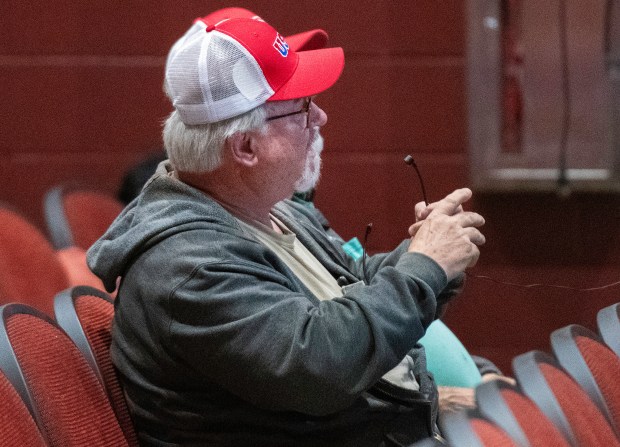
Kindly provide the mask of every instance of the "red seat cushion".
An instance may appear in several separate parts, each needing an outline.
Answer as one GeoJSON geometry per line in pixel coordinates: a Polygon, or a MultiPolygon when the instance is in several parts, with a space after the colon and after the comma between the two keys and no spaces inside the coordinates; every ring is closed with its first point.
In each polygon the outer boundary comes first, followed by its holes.
{"type": "Polygon", "coordinates": [[[620,427],[620,358],[606,346],[599,342],[588,337],[580,336],[576,336],[575,341],[595,379],[610,411],[611,415],[618,427],[620,427]]]}
{"type": "Polygon", "coordinates": [[[471,425],[473,430],[481,441],[484,446],[495,447],[519,447],[504,431],[487,421],[477,418],[471,420],[471,425]]]}
{"type": "Polygon", "coordinates": [[[126,441],[106,395],[90,366],[69,338],[57,328],[40,318],[27,314],[17,314],[8,318],[6,325],[11,342],[40,415],[44,429],[52,446],[72,447],[85,446],[95,447],[126,446],[126,441]]]}
{"type": "Polygon", "coordinates": [[[63,197],[63,201],[66,218],[72,233],[74,245],[87,250],[97,239],[103,235],[109,226],[122,210],[124,206],[113,197],[101,193],[90,191],[67,191],[63,197]]]}
{"type": "Polygon", "coordinates": [[[37,427],[35,422],[23,401],[15,389],[4,375],[0,373],[0,409],[0,443],[4,446],[14,446],[45,447],[45,443],[37,427]]]}
{"type": "Polygon", "coordinates": [[[19,215],[6,209],[0,207],[0,303],[13,302],[21,302],[32,306],[48,314],[53,316],[53,299],[56,294],[69,286],[68,280],[60,263],[51,245],[39,230],[19,215]]]}
{"type": "Polygon", "coordinates": [[[570,447],[559,430],[542,412],[531,400],[514,390],[506,389],[502,391],[502,395],[518,422],[525,435],[532,445],[543,447],[570,447]]]}
{"type": "Polygon", "coordinates": [[[60,262],[67,276],[70,287],[84,285],[90,286],[101,290],[105,290],[102,282],[89,268],[86,261],[86,251],[83,249],[75,246],[56,251],[56,255],[60,262]]]}
{"type": "Polygon", "coordinates": [[[137,439],[121,385],[110,357],[111,329],[115,305],[98,297],[84,295],[78,297],[75,301],[75,306],[81,325],[88,340],[103,378],[105,386],[120,424],[130,445],[138,445],[137,439]]]}
{"type": "Polygon", "coordinates": [[[566,373],[547,363],[541,363],[540,368],[547,382],[551,388],[559,404],[562,408],[574,433],[579,445],[588,446],[616,446],[620,445],[606,419],[587,395],[566,373]]]}

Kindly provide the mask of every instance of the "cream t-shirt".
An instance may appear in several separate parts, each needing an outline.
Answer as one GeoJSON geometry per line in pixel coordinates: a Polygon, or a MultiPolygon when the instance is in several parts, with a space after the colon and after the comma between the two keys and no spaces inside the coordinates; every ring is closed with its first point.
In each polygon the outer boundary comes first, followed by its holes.
{"type": "Polygon", "coordinates": [[[283,234],[279,234],[271,228],[259,222],[247,223],[239,219],[242,226],[260,241],[264,245],[275,253],[295,274],[314,295],[321,300],[326,300],[343,296],[342,289],[326,269],[284,224],[274,216],[270,216],[273,222],[279,227],[283,234]]]}

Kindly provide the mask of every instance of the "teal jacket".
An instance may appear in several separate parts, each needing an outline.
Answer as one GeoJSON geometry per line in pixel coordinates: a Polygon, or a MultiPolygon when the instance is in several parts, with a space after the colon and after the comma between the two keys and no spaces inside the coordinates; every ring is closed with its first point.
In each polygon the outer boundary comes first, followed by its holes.
{"type": "MultiPolygon", "coordinates": [[[[377,446],[412,442],[433,434],[436,416],[436,387],[426,370],[423,348],[416,343],[436,316],[438,305],[451,297],[444,271],[433,260],[421,254],[406,253],[408,240],[391,252],[368,257],[369,284],[352,288],[345,296],[320,302],[276,255],[247,234],[232,215],[205,194],[177,180],[162,167],[87,254],[90,268],[101,278],[109,292],[120,284],[116,300],[111,355],[120,377],[142,444],[155,446],[200,445],[307,446],[377,446]],[[381,376],[396,366],[407,353],[415,360],[411,371],[420,385],[420,391],[407,391],[385,382],[381,376]]],[[[341,284],[354,284],[362,278],[361,265],[346,256],[337,240],[325,232],[311,209],[290,201],[279,202],[273,211],[341,284]]]]}

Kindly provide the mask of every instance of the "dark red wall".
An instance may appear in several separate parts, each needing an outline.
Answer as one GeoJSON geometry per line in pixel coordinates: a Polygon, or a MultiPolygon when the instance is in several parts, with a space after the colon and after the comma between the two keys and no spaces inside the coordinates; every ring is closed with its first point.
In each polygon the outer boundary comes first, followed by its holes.
{"type": "MultiPolygon", "coordinates": [[[[4,171],[0,179],[0,200],[12,203],[41,226],[41,199],[51,185],[72,180],[115,193],[124,169],[160,147],[161,122],[171,110],[161,90],[166,51],[197,17],[223,6],[244,6],[256,11],[285,35],[317,26],[329,31],[332,45],[343,47],[348,61],[340,82],[317,100],[329,116],[323,177],[316,201],[343,237],[361,236],[368,221],[374,224],[369,251],[388,250],[403,238],[413,219],[413,205],[422,198],[414,172],[401,161],[406,154],[413,153],[425,179],[430,200],[438,199],[455,188],[468,185],[467,126],[465,95],[465,5],[463,0],[370,1],[344,2],[323,0],[290,2],[261,0],[232,3],[221,1],[43,1],[1,0],[0,5],[0,147],[4,171]]],[[[504,194],[476,196],[470,207],[485,215],[487,242],[478,265],[469,272],[517,283],[553,283],[585,288],[618,280],[620,200],[614,195],[584,195],[561,199],[551,195],[504,194]]],[[[521,288],[470,277],[466,291],[451,307],[445,320],[472,352],[487,355],[508,370],[511,357],[532,348],[548,349],[548,336],[551,330],[573,322],[594,327],[594,313],[605,304],[617,302],[620,288],[588,292],[546,288],[521,288]]]]}

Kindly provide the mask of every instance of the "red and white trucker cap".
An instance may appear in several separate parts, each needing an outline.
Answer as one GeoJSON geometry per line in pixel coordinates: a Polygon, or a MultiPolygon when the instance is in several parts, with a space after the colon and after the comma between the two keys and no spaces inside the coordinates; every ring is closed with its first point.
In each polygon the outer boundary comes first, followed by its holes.
{"type": "MultiPolygon", "coordinates": [[[[187,38],[197,32],[201,32],[205,30],[208,24],[216,25],[225,20],[236,18],[248,18],[263,21],[258,15],[248,9],[237,7],[228,7],[217,10],[206,16],[195,19],[191,27],[172,47],[168,54],[166,65],[187,38]]],[[[328,37],[327,33],[323,30],[319,29],[312,30],[292,35],[285,38],[291,49],[295,51],[301,51],[318,49],[323,48],[327,45],[328,37]]]]}
{"type": "Polygon", "coordinates": [[[184,123],[190,125],[216,122],[242,114],[268,101],[295,99],[317,94],[331,87],[338,79],[344,66],[344,55],[341,48],[330,48],[296,52],[286,40],[272,27],[264,21],[253,18],[230,18],[214,23],[203,24],[198,32],[188,33],[176,43],[168,58],[165,75],[168,92],[178,113],[184,123]]]}
{"type": "MultiPolygon", "coordinates": [[[[292,35],[286,36],[285,39],[291,49],[295,51],[303,51],[323,48],[327,45],[328,37],[327,33],[321,29],[315,29],[292,35]]],[[[263,21],[258,15],[251,11],[244,8],[234,7],[230,7],[217,10],[206,16],[201,18],[197,18],[193,23],[201,22],[205,24],[217,24],[222,21],[233,18],[248,18],[263,21]]]]}

